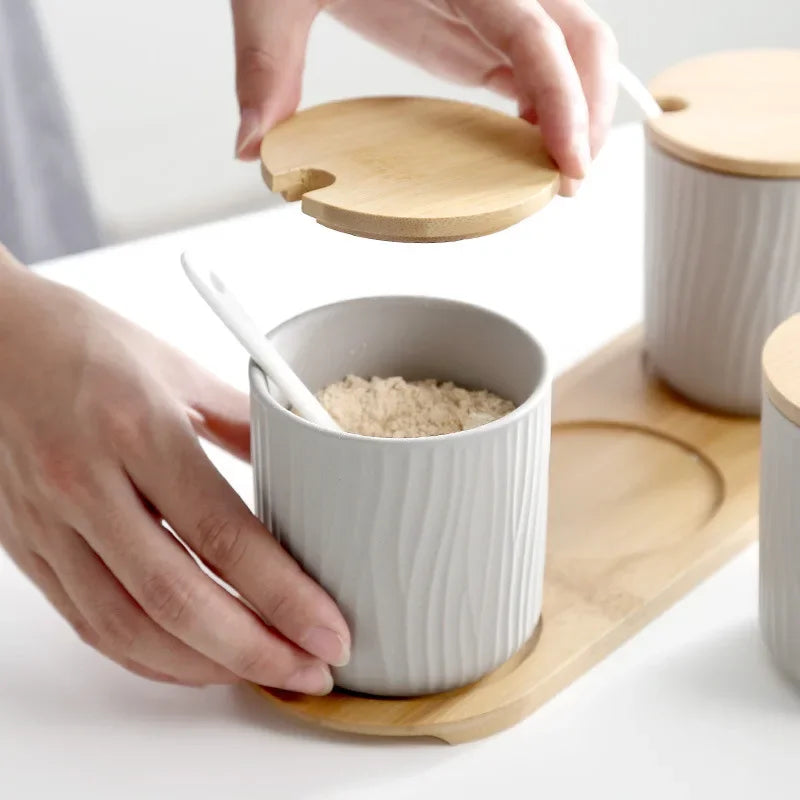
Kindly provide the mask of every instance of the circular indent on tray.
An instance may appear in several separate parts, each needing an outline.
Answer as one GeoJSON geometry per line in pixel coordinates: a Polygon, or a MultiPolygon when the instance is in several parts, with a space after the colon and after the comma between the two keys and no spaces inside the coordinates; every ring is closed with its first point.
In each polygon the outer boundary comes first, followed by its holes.
{"type": "Polygon", "coordinates": [[[560,554],[604,559],[615,559],[663,552],[703,527],[714,515],[723,501],[725,492],[724,479],[715,464],[691,445],[646,427],[610,421],[577,421],[555,425],[553,429],[548,540],[550,551],[560,554]],[[587,532],[598,534],[587,538],[587,532]]]}

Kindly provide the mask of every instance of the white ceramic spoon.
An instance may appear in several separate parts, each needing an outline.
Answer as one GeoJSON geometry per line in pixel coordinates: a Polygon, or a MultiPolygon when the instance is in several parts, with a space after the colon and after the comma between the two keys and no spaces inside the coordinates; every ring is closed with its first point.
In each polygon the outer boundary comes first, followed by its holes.
{"type": "Polygon", "coordinates": [[[322,427],[337,431],[341,429],[314,395],[305,385],[264,335],[233,294],[229,292],[224,283],[213,271],[209,270],[207,281],[193,266],[186,252],[181,255],[181,263],[187,276],[197,291],[250,354],[255,362],[284,392],[292,406],[306,419],[322,427]]]}
{"type": "Polygon", "coordinates": [[[663,112],[658,103],[644,84],[632,71],[620,63],[617,68],[618,73],[617,78],[620,87],[625,91],[641,110],[644,114],[646,118],[654,118],[660,116],[663,112]]]}

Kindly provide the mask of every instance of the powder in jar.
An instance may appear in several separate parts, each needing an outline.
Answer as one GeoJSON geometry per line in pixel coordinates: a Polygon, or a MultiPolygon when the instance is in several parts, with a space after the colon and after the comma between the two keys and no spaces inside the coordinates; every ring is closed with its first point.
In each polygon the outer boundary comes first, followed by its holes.
{"type": "Polygon", "coordinates": [[[344,380],[331,384],[317,393],[318,399],[342,429],[348,432],[367,436],[391,438],[411,438],[440,435],[471,429],[503,417],[514,409],[514,404],[486,390],[469,390],[455,385],[451,382],[438,382],[432,379],[408,382],[400,377],[366,379],[349,374],[344,380]]]}

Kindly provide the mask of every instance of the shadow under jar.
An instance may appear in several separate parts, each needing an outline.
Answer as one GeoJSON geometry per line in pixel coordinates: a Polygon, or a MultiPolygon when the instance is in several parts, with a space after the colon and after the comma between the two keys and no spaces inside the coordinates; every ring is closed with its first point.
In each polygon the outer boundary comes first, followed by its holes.
{"type": "Polygon", "coordinates": [[[454,301],[415,297],[376,297],[338,303],[300,314],[267,335],[309,388],[316,391],[347,375],[449,380],[467,388],[489,389],[518,406],[507,416],[478,428],[440,436],[409,439],[384,439],[324,430],[291,413],[280,391],[252,362],[250,368],[253,460],[257,514],[300,563],[335,598],[352,628],[353,642],[351,663],[333,672],[338,686],[365,693],[397,696],[433,693],[470,683],[503,663],[533,635],[541,614],[547,511],[551,380],[545,355],[537,341],[521,326],[488,310],[454,301]]]}
{"type": "Polygon", "coordinates": [[[766,50],[730,52],[701,57],[667,69],[649,87],[666,112],[647,123],[646,175],[645,334],[647,352],[657,372],[674,389],[696,403],[730,413],[757,415],[761,404],[761,351],[768,335],[781,321],[800,309],[800,51],[766,50]]]}

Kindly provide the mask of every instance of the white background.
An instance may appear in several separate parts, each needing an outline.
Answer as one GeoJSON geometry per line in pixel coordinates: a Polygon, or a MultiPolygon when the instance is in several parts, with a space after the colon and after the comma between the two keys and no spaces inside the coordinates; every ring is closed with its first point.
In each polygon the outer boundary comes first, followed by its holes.
{"type": "MultiPolygon", "coordinates": [[[[254,166],[234,163],[232,155],[236,118],[233,84],[232,39],[228,3],[223,0],[139,0],[123,3],[104,0],[36,0],[70,108],[98,212],[110,241],[125,239],[262,207],[271,201],[254,166]]],[[[595,0],[594,6],[616,30],[623,59],[646,80],[666,66],[691,55],[731,47],[800,45],[796,0],[595,0]]],[[[303,99],[305,105],[350,95],[397,93],[449,95],[509,108],[487,93],[448,85],[366,43],[330,19],[322,16],[313,29],[303,99]]],[[[623,103],[619,118],[632,119],[633,108],[623,103]]]]}

